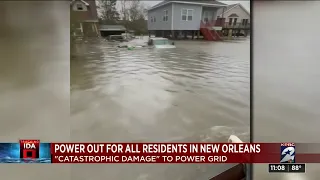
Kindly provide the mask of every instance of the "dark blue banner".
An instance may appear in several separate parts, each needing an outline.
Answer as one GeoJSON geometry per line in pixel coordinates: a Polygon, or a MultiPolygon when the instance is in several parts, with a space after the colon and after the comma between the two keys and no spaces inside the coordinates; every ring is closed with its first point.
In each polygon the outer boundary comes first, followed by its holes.
{"type": "Polygon", "coordinates": [[[0,163],[51,163],[51,156],[50,147],[50,143],[40,143],[39,145],[39,149],[36,151],[39,151],[39,158],[22,158],[21,155],[23,150],[20,143],[0,143],[0,163]]]}

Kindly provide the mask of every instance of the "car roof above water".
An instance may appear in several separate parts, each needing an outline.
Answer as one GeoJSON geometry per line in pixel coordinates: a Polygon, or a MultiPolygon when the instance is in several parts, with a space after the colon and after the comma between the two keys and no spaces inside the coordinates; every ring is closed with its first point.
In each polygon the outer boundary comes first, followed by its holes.
{"type": "Polygon", "coordinates": [[[166,38],[150,38],[150,40],[169,40],[166,38]]]}
{"type": "Polygon", "coordinates": [[[121,35],[111,35],[108,37],[124,37],[121,35]]]}

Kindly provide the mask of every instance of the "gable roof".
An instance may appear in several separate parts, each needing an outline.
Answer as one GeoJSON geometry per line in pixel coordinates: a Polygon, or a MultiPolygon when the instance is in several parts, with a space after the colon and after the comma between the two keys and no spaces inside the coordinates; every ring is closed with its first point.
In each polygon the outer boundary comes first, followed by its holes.
{"type": "Polygon", "coordinates": [[[122,25],[100,25],[100,28],[98,29],[105,31],[115,31],[113,30],[118,31],[124,31],[127,29],[122,25]]]}
{"type": "Polygon", "coordinates": [[[72,0],[71,3],[71,4],[77,1],[79,1],[86,5],[87,6],[89,6],[89,3],[85,2],[87,1],[81,0],[72,0]]]}
{"type": "Polygon", "coordinates": [[[76,2],[81,2],[86,5],[89,9],[89,12],[86,18],[87,20],[91,20],[95,22],[98,20],[98,16],[97,9],[96,1],[94,0],[86,0],[88,1],[82,0],[71,0],[70,6],[74,6],[72,5],[76,2]]]}
{"type": "Polygon", "coordinates": [[[239,7],[237,6],[241,7],[250,17],[250,13],[239,3],[236,4],[228,5],[225,10],[224,13],[222,12],[217,13],[220,15],[218,16],[222,16],[222,14],[224,14],[230,11],[236,7],[239,7]]]}
{"type": "Polygon", "coordinates": [[[165,0],[157,4],[149,9],[147,10],[151,10],[162,6],[170,3],[176,3],[191,4],[200,5],[209,6],[213,6],[224,7],[228,5],[215,0],[165,0]]]}
{"type": "Polygon", "coordinates": [[[232,14],[227,17],[239,17],[236,13],[232,13],[232,14]]]}

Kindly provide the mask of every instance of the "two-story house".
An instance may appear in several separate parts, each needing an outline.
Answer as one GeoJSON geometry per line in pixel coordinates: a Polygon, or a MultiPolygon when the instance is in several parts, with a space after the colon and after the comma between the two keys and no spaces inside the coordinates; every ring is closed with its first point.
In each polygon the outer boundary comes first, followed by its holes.
{"type": "Polygon", "coordinates": [[[99,36],[98,23],[97,7],[96,2],[95,0],[86,0],[88,1],[82,0],[72,0],[70,4],[70,15],[71,35],[75,36],[79,36],[94,37],[99,36]]]}
{"type": "Polygon", "coordinates": [[[222,40],[217,32],[218,30],[222,30],[222,26],[224,20],[225,19],[221,18],[217,20],[219,8],[220,9],[228,6],[223,3],[213,0],[166,0],[154,6],[148,10],[148,27],[149,33],[152,33],[158,36],[176,38],[180,35],[186,36],[191,35],[193,39],[195,35],[200,36],[198,35],[202,34],[206,40],[222,40]]]}
{"type": "Polygon", "coordinates": [[[226,32],[230,30],[234,32],[241,32],[246,35],[249,33],[250,27],[250,13],[239,3],[237,4],[233,4],[228,6],[224,9],[219,9],[218,14],[218,18],[220,17],[224,17],[225,19],[225,23],[223,26],[223,30],[226,32]]]}

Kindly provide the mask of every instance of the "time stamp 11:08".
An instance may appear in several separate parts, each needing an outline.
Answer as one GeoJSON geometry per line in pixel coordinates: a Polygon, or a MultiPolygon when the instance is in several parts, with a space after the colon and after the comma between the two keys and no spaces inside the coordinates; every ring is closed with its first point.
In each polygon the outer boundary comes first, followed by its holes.
{"type": "Polygon", "coordinates": [[[270,173],[281,173],[279,172],[286,173],[305,173],[306,171],[306,164],[287,163],[281,163],[279,164],[269,164],[268,167],[270,173]]]}

